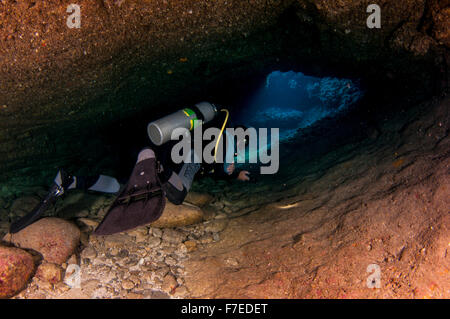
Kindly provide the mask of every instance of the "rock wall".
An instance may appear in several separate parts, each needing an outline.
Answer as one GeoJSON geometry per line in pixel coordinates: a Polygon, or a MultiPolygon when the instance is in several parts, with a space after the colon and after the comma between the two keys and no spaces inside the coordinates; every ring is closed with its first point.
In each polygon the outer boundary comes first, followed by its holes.
{"type": "MultiPolygon", "coordinates": [[[[387,120],[381,128],[380,136],[375,139],[368,139],[349,148],[341,148],[308,165],[309,173],[299,177],[292,174],[290,178],[273,185],[287,185],[285,191],[279,190],[274,186],[268,191],[253,185],[253,194],[244,193],[235,200],[231,194],[226,197],[234,206],[254,200],[260,207],[249,214],[232,218],[220,235],[221,240],[193,253],[185,263],[185,285],[193,298],[254,298],[258,299],[311,298],[351,299],[356,298],[448,298],[450,283],[448,273],[450,263],[448,252],[450,217],[448,213],[449,171],[449,113],[450,99],[425,103],[413,111],[401,114],[402,120],[387,120]],[[369,281],[374,270],[371,265],[379,270],[379,289],[369,281]]],[[[300,165],[293,163],[293,171],[298,170],[300,165]]]]}

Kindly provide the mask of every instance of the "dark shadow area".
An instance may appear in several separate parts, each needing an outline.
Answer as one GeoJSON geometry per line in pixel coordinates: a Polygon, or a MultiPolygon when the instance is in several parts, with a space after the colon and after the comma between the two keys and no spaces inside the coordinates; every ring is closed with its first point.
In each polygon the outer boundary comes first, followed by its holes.
{"type": "MultiPolygon", "coordinates": [[[[101,141],[103,154],[93,154],[101,161],[96,160],[90,161],[88,154],[81,155],[79,163],[81,167],[88,168],[82,164],[83,158],[88,159],[85,163],[94,163],[94,168],[90,167],[89,171],[107,172],[119,177],[123,182],[127,178],[135,162],[138,152],[144,147],[149,145],[149,139],[147,135],[147,123],[162,117],[180,109],[191,106],[200,101],[209,101],[230,110],[230,121],[235,124],[251,124],[258,120],[259,112],[267,108],[267,95],[259,96],[260,101],[255,101],[255,97],[267,83],[267,73],[248,75],[231,72],[201,90],[203,92],[192,95],[188,92],[181,92],[179,103],[175,104],[169,104],[156,108],[149,106],[147,111],[126,118],[122,118],[103,128],[95,138],[101,141]],[[262,105],[258,111],[258,103],[262,105]],[[243,119],[249,123],[241,123],[243,119]]],[[[364,93],[347,106],[344,111],[323,116],[312,121],[308,127],[300,129],[296,137],[292,137],[289,142],[284,141],[280,151],[282,155],[282,162],[291,157],[292,150],[299,151],[299,145],[303,145],[300,161],[304,162],[341,146],[364,138],[370,135],[377,136],[377,122],[403,110],[408,107],[408,103],[418,103],[424,98],[413,94],[405,96],[402,90],[393,90],[390,80],[380,80],[377,85],[370,86],[375,83],[362,76],[361,80],[354,80],[349,86],[357,85],[364,93]]],[[[321,75],[325,77],[340,76],[344,73],[325,73],[321,75]]],[[[304,72],[304,69],[293,69],[297,72],[304,72]]],[[[281,69],[279,64],[273,71],[281,69]]]]}
{"type": "Polygon", "coordinates": [[[145,127],[151,121],[201,101],[208,101],[230,109],[232,122],[240,112],[251,119],[256,109],[248,111],[246,107],[254,99],[254,95],[266,81],[267,75],[274,71],[287,72],[291,70],[310,76],[360,80],[359,84],[365,93],[364,98],[333,121],[325,118],[317,122],[291,145],[305,140],[309,136],[323,137],[323,142],[316,142],[306,150],[302,158],[306,159],[331,147],[337,147],[348,141],[375,133],[378,121],[440,93],[447,70],[439,70],[435,62],[437,52],[431,52],[425,57],[416,57],[409,53],[378,47],[374,48],[362,46],[341,34],[319,29],[319,25],[303,21],[298,15],[300,9],[295,6],[286,10],[274,25],[253,34],[248,38],[213,45],[229,47],[230,52],[239,52],[238,47],[248,44],[253,51],[247,55],[198,60],[181,73],[174,76],[173,85],[170,79],[160,79],[161,73],[155,74],[154,66],[143,63],[114,76],[124,79],[118,88],[105,90],[105,94],[97,97],[88,103],[93,115],[83,119],[66,120],[37,128],[23,140],[37,147],[22,147],[30,151],[18,160],[8,162],[4,173],[6,181],[17,180],[16,187],[4,193],[14,193],[24,185],[47,184],[60,166],[66,166],[69,170],[81,175],[102,173],[117,176],[123,181],[128,177],[140,149],[149,143],[145,127]],[[151,78],[161,86],[157,88],[138,81],[142,78],[151,78]]]}

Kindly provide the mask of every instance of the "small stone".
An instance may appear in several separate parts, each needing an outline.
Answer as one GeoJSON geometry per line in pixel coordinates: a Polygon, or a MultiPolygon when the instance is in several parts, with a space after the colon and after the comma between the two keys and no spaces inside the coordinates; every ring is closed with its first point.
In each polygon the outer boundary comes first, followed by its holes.
{"type": "Polygon", "coordinates": [[[47,281],[37,279],[36,283],[39,288],[40,289],[45,291],[49,291],[53,290],[53,284],[47,281]]]}
{"type": "Polygon", "coordinates": [[[229,214],[230,214],[234,211],[229,207],[224,207],[223,210],[224,211],[229,214]]]}
{"type": "Polygon", "coordinates": [[[161,244],[161,240],[160,238],[151,236],[151,237],[148,238],[147,243],[147,247],[151,248],[159,246],[161,244]]]}
{"type": "Polygon", "coordinates": [[[233,203],[231,201],[224,199],[222,199],[221,202],[226,206],[233,206],[233,203]]]}
{"type": "Polygon", "coordinates": [[[91,219],[85,218],[78,218],[78,220],[77,221],[85,225],[90,227],[95,228],[99,225],[99,222],[96,221],[91,219]]]}
{"type": "Polygon", "coordinates": [[[187,252],[191,252],[196,250],[197,249],[197,245],[195,241],[189,240],[185,242],[184,243],[185,247],[187,248],[187,252]]]}
{"type": "Polygon", "coordinates": [[[177,287],[178,283],[176,279],[173,275],[169,274],[164,277],[163,282],[161,289],[166,292],[170,294],[173,293],[174,289],[177,287]]]}
{"type": "Polygon", "coordinates": [[[154,237],[161,238],[163,233],[163,231],[159,228],[152,228],[152,234],[154,237]]]}
{"type": "Polygon", "coordinates": [[[221,232],[227,227],[228,223],[228,219],[216,219],[205,223],[205,231],[208,232],[217,233],[221,232]]]}
{"type": "Polygon", "coordinates": [[[128,290],[133,289],[135,286],[134,282],[130,280],[127,279],[122,282],[122,288],[128,290]]]}
{"type": "Polygon", "coordinates": [[[92,259],[96,257],[97,257],[97,253],[93,247],[89,246],[88,245],[81,253],[81,257],[83,258],[87,258],[92,259]]]}
{"type": "Polygon", "coordinates": [[[69,287],[62,282],[59,282],[54,285],[55,290],[59,292],[57,293],[63,293],[68,291],[69,289],[70,291],[70,287],[69,287]]]}
{"type": "Polygon", "coordinates": [[[188,251],[188,250],[185,244],[180,244],[179,246],[178,244],[177,250],[176,248],[175,254],[179,256],[185,256],[188,251]]]}
{"type": "Polygon", "coordinates": [[[43,281],[48,282],[52,284],[55,284],[61,282],[63,278],[62,272],[63,274],[63,272],[62,268],[58,265],[51,263],[42,263],[38,268],[35,276],[43,281]]]}
{"type": "Polygon", "coordinates": [[[160,288],[163,282],[163,280],[158,277],[154,277],[153,282],[153,287],[160,288]]]}
{"type": "Polygon", "coordinates": [[[177,261],[172,257],[169,256],[165,258],[164,261],[167,265],[172,266],[177,264],[177,261]]]}
{"type": "Polygon", "coordinates": [[[202,236],[198,241],[202,244],[208,244],[213,242],[214,240],[213,236],[210,234],[209,234],[202,236]]]}
{"type": "Polygon", "coordinates": [[[141,283],[145,284],[151,282],[153,277],[153,273],[149,271],[145,271],[140,273],[141,283]]]}
{"type": "Polygon", "coordinates": [[[156,276],[162,279],[167,275],[170,269],[169,267],[165,266],[161,268],[160,268],[155,271],[155,276],[156,276]]]}
{"type": "Polygon", "coordinates": [[[225,263],[230,266],[235,267],[237,267],[239,264],[238,260],[236,258],[230,257],[226,259],[225,258],[225,263]]]}
{"type": "Polygon", "coordinates": [[[141,227],[134,229],[130,231],[126,232],[129,236],[137,237],[140,236],[144,236],[144,237],[148,235],[148,228],[146,227],[141,227]]]}
{"type": "Polygon", "coordinates": [[[117,255],[115,255],[119,258],[125,258],[129,256],[129,251],[125,249],[121,249],[117,255]]]}
{"type": "Polygon", "coordinates": [[[118,248],[114,247],[115,248],[110,248],[108,251],[108,253],[112,256],[117,256],[117,254],[118,254],[120,250],[118,248]]]}
{"type": "Polygon", "coordinates": [[[125,234],[113,234],[115,235],[106,236],[102,237],[104,238],[104,244],[106,248],[113,248],[122,247],[125,245],[132,243],[132,237],[129,236],[125,234]]]}
{"type": "Polygon", "coordinates": [[[170,268],[170,272],[175,275],[180,274],[178,275],[182,275],[183,271],[184,270],[180,267],[172,266],[170,268]]]}
{"type": "Polygon", "coordinates": [[[186,287],[184,286],[180,286],[176,288],[173,294],[174,297],[177,298],[184,298],[188,295],[188,291],[186,287]]]}
{"type": "Polygon", "coordinates": [[[224,206],[224,204],[220,201],[216,201],[211,203],[210,202],[209,206],[212,206],[218,209],[222,209],[224,206]]]}
{"type": "Polygon", "coordinates": [[[147,235],[140,234],[135,237],[135,242],[138,243],[142,243],[147,241],[148,237],[147,235]]]}
{"type": "Polygon", "coordinates": [[[187,236],[183,233],[179,231],[171,229],[165,229],[163,233],[162,240],[166,242],[174,244],[178,244],[184,241],[186,237],[187,236]]]}
{"type": "Polygon", "coordinates": [[[136,285],[134,286],[137,286],[141,284],[141,282],[140,278],[136,275],[132,275],[127,279],[130,280],[136,285]]]}

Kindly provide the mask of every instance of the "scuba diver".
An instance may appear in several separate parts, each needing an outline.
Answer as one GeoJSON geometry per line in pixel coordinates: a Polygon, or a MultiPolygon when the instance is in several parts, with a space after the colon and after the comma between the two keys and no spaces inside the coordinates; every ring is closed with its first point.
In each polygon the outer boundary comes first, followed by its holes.
{"type": "MultiPolygon", "coordinates": [[[[221,145],[227,159],[222,164],[215,161],[210,164],[202,163],[201,156],[191,149],[181,163],[174,163],[171,157],[172,149],[177,142],[171,139],[172,131],[177,128],[193,129],[197,120],[214,126],[221,117],[215,105],[205,102],[201,102],[192,107],[182,110],[150,123],[148,127],[148,134],[151,141],[150,146],[144,148],[139,152],[136,163],[126,184],[122,187],[116,178],[104,175],[100,175],[87,177],[71,175],[63,169],[59,171],[49,192],[39,205],[28,214],[11,224],[10,233],[16,233],[34,222],[65,192],[73,189],[118,194],[103,220],[94,231],[94,235],[108,235],[132,229],[155,221],[161,216],[165,206],[165,199],[176,205],[182,204],[192,185],[194,178],[197,174],[210,176],[216,179],[250,181],[249,172],[245,170],[239,171],[235,167],[235,160],[238,148],[245,149],[247,142],[245,137],[232,144],[230,139],[235,139],[225,130],[229,114],[227,109],[219,110],[226,113],[215,147],[215,155],[221,145]]],[[[247,129],[243,126],[236,126],[242,128],[247,129]]]]}

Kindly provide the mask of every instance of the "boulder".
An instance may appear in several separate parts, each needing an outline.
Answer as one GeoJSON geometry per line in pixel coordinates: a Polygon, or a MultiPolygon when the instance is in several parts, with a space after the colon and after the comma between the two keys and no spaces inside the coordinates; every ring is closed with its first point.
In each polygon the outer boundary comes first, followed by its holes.
{"type": "Polygon", "coordinates": [[[205,223],[205,231],[207,232],[218,233],[223,231],[227,226],[229,221],[227,220],[229,219],[216,219],[205,223]]]}
{"type": "Polygon", "coordinates": [[[187,195],[185,199],[185,202],[192,204],[199,207],[202,207],[211,202],[214,198],[210,195],[206,193],[201,193],[190,191],[187,195]]]}
{"type": "Polygon", "coordinates": [[[171,294],[173,293],[178,284],[176,279],[173,275],[169,274],[164,277],[163,282],[161,289],[165,292],[171,294]]]}
{"type": "Polygon", "coordinates": [[[73,253],[78,245],[80,240],[80,231],[73,223],[57,218],[44,218],[14,234],[9,234],[5,236],[5,240],[9,241],[18,247],[32,249],[42,254],[44,260],[51,263],[60,264],[64,263],[73,253]]]}
{"type": "Polygon", "coordinates": [[[162,238],[163,241],[166,242],[173,244],[179,244],[185,240],[186,239],[186,235],[183,233],[179,231],[172,229],[169,228],[164,230],[162,238]]]}
{"type": "Polygon", "coordinates": [[[10,247],[0,246],[0,298],[11,297],[20,291],[26,284],[34,270],[34,264],[33,257],[27,252],[21,249],[10,247]]]}
{"type": "Polygon", "coordinates": [[[63,277],[63,271],[61,267],[59,265],[51,263],[42,263],[38,268],[35,276],[44,281],[52,284],[56,284],[62,281],[63,277]]]}
{"type": "Polygon", "coordinates": [[[199,207],[186,203],[179,205],[175,205],[169,202],[167,202],[164,210],[161,217],[156,221],[150,224],[150,226],[160,228],[168,228],[185,226],[194,224],[199,223],[203,221],[203,212],[199,207]]]}

